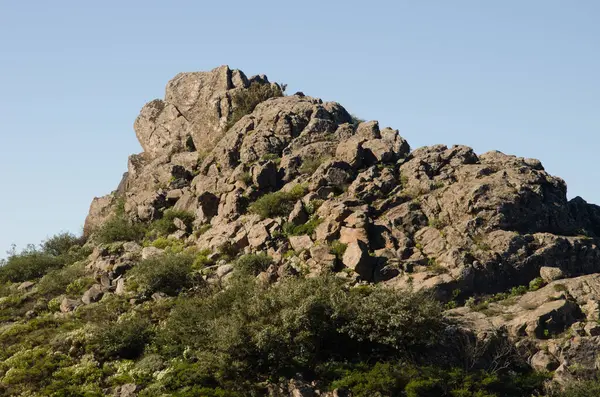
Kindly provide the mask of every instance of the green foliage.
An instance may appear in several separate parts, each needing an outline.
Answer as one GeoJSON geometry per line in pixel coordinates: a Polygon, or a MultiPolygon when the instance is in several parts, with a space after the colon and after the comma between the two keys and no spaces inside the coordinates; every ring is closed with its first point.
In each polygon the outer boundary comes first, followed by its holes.
{"type": "Polygon", "coordinates": [[[137,284],[137,291],[145,296],[149,296],[156,292],[162,292],[169,295],[174,295],[185,288],[191,287],[194,282],[192,275],[192,266],[195,260],[194,255],[166,253],[166,254],[149,258],[142,261],[130,271],[137,284]]]}
{"type": "Polygon", "coordinates": [[[535,291],[539,289],[545,285],[546,284],[544,280],[540,277],[537,277],[530,282],[529,287],[529,291],[535,291]]]}
{"type": "Polygon", "coordinates": [[[287,192],[281,191],[265,194],[249,206],[250,212],[257,214],[263,218],[268,218],[278,216],[286,216],[291,212],[296,201],[298,200],[306,194],[307,190],[305,186],[299,184],[287,192]]]}
{"type": "Polygon", "coordinates": [[[95,284],[95,280],[90,277],[85,277],[76,279],[70,283],[68,285],[65,290],[66,294],[71,296],[78,297],[80,296],[94,284],[95,284]]]}
{"type": "Polygon", "coordinates": [[[330,253],[334,255],[335,255],[338,260],[341,260],[346,250],[348,244],[344,244],[339,241],[340,240],[336,240],[331,243],[330,249],[330,253]]]}
{"type": "Polygon", "coordinates": [[[62,268],[49,271],[39,282],[37,288],[39,293],[47,296],[62,293],[66,290],[69,285],[85,275],[85,267],[83,263],[78,263],[73,265],[62,268]]]}
{"type": "Polygon", "coordinates": [[[235,265],[235,269],[241,273],[251,275],[257,275],[261,272],[266,270],[273,262],[272,258],[265,254],[248,254],[242,256],[236,260],[235,265]]]}
{"type": "Polygon", "coordinates": [[[308,373],[314,370],[316,364],[325,360],[351,360],[362,357],[374,359],[392,352],[397,356],[418,353],[437,343],[444,324],[440,305],[423,294],[400,293],[387,289],[373,288],[367,293],[347,293],[342,282],[334,278],[286,279],[266,290],[249,279],[238,278],[225,290],[212,296],[181,300],[158,336],[157,345],[165,355],[180,355],[186,347],[199,354],[197,358],[206,365],[218,367],[212,370],[224,379],[255,380],[265,376],[291,376],[299,371],[308,373]]]}
{"type": "Polygon", "coordinates": [[[589,380],[587,381],[576,381],[570,384],[568,384],[564,391],[553,394],[552,393],[552,397],[596,397],[600,395],[600,381],[596,380],[589,380]]]}
{"type": "Polygon", "coordinates": [[[229,116],[226,129],[230,128],[245,115],[252,113],[258,104],[270,98],[283,96],[283,91],[276,85],[255,83],[251,84],[248,88],[236,91],[233,96],[234,111],[229,116]]]}
{"type": "Polygon", "coordinates": [[[196,254],[192,267],[195,270],[199,270],[204,268],[208,266],[214,265],[215,263],[213,259],[209,259],[208,257],[211,253],[211,251],[209,250],[202,250],[196,254]]]}
{"type": "Polygon", "coordinates": [[[354,397],[387,396],[427,397],[516,397],[536,395],[543,389],[544,376],[533,376],[529,373],[515,373],[511,375],[503,375],[487,373],[483,371],[477,371],[469,373],[460,369],[445,369],[429,366],[418,366],[408,363],[377,363],[371,367],[362,363],[352,370],[346,370],[343,377],[331,384],[330,389],[338,388],[351,391],[354,397]]]}
{"type": "Polygon", "coordinates": [[[177,210],[172,208],[167,210],[166,210],[161,218],[153,222],[150,227],[150,233],[159,236],[167,236],[172,233],[178,230],[173,221],[177,218],[184,222],[189,231],[195,218],[193,214],[187,211],[183,210],[177,210]]]}
{"type": "Polygon", "coordinates": [[[317,227],[323,220],[315,216],[305,223],[300,225],[295,225],[292,223],[286,222],[283,226],[283,231],[284,235],[289,236],[308,235],[312,235],[317,227]]]}
{"type": "Polygon", "coordinates": [[[145,234],[147,229],[146,226],[140,223],[136,223],[129,220],[124,216],[117,216],[115,215],[103,223],[95,232],[95,238],[97,242],[106,244],[123,241],[141,241],[145,234]]]}
{"type": "Polygon", "coordinates": [[[184,242],[173,238],[160,237],[150,243],[150,246],[161,249],[165,250],[172,253],[180,253],[184,251],[185,246],[184,242]]]}
{"type": "Polygon", "coordinates": [[[5,263],[0,268],[0,282],[22,282],[28,280],[37,278],[42,276],[51,270],[59,268],[64,265],[64,260],[60,257],[55,256],[36,249],[35,247],[30,246],[19,253],[14,253],[10,254],[5,263]]]}
{"type": "Polygon", "coordinates": [[[118,358],[131,359],[139,357],[143,352],[152,335],[149,322],[141,317],[134,316],[125,318],[119,321],[111,322],[96,328],[90,336],[86,347],[89,351],[93,352],[95,356],[102,360],[118,358]]]}
{"type": "Polygon", "coordinates": [[[330,159],[330,157],[326,156],[320,156],[322,157],[317,157],[305,158],[302,163],[298,170],[301,174],[312,175],[318,168],[321,164],[330,159]]]}

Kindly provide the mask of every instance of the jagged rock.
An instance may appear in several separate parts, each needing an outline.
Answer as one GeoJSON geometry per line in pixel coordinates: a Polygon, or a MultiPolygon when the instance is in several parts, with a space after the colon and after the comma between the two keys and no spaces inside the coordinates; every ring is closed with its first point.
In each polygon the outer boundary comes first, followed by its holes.
{"type": "Polygon", "coordinates": [[[252,168],[252,176],[254,185],[256,186],[258,190],[266,190],[277,187],[277,167],[273,161],[267,161],[266,163],[257,165],[252,168]]]}
{"type": "Polygon", "coordinates": [[[546,283],[554,281],[560,279],[564,277],[564,273],[560,268],[544,266],[540,268],[540,276],[546,283]]]}
{"type": "Polygon", "coordinates": [[[133,397],[137,395],[137,391],[138,387],[134,384],[129,383],[117,387],[114,392],[115,397],[133,397]]]}
{"type": "Polygon", "coordinates": [[[248,234],[248,241],[251,247],[260,247],[265,244],[270,237],[269,233],[264,223],[259,223],[251,228],[248,234]]]}
{"type": "Polygon", "coordinates": [[[556,370],[560,364],[552,355],[542,350],[541,350],[532,356],[530,361],[531,365],[535,370],[544,372],[548,370],[548,372],[556,370]]]}
{"type": "Polygon", "coordinates": [[[118,295],[123,295],[125,292],[125,280],[121,278],[117,280],[116,281],[115,294],[118,295]]]}
{"type": "Polygon", "coordinates": [[[61,302],[60,306],[60,310],[62,313],[66,313],[70,312],[74,310],[78,307],[82,305],[82,304],[81,300],[71,299],[65,297],[61,302]]]}
{"type": "Polygon", "coordinates": [[[220,265],[216,270],[215,273],[218,278],[222,278],[233,271],[234,270],[234,266],[230,264],[222,264],[224,265],[220,265]]]}
{"type": "Polygon", "coordinates": [[[299,200],[294,206],[292,211],[288,217],[288,222],[297,225],[302,225],[308,221],[308,215],[305,210],[303,202],[299,200]]]}
{"type": "Polygon", "coordinates": [[[361,276],[365,280],[373,280],[373,261],[368,252],[368,248],[365,243],[359,240],[348,245],[344,253],[342,261],[345,266],[353,270],[361,276]]]}
{"type": "Polygon", "coordinates": [[[366,229],[362,228],[358,228],[342,227],[340,230],[340,234],[339,241],[344,244],[355,243],[353,242],[361,241],[366,244],[370,243],[369,242],[369,238],[366,229]]]}
{"type": "Polygon", "coordinates": [[[588,323],[584,326],[584,330],[587,335],[592,336],[600,336],[600,324],[596,323],[588,323]]]}
{"type": "Polygon", "coordinates": [[[87,305],[96,302],[100,300],[104,294],[105,289],[102,285],[98,284],[95,284],[86,291],[83,295],[81,299],[82,302],[87,305]]]}
{"type": "Polygon", "coordinates": [[[289,239],[290,244],[294,250],[294,251],[298,252],[310,249],[312,247],[313,243],[309,235],[302,235],[300,236],[290,236],[289,239]]]}
{"type": "Polygon", "coordinates": [[[31,289],[32,289],[35,284],[35,283],[30,281],[26,281],[22,283],[17,287],[18,292],[19,291],[27,291],[31,289]]]}
{"type": "Polygon", "coordinates": [[[163,254],[164,252],[163,250],[155,247],[149,246],[151,247],[144,247],[141,252],[141,256],[142,260],[144,260],[159,256],[163,254]]]}

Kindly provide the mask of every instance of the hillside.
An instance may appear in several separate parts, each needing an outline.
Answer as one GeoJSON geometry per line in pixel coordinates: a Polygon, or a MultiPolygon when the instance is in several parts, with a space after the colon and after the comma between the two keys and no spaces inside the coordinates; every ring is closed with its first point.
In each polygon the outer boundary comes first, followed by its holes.
{"type": "Polygon", "coordinates": [[[540,161],[493,152],[477,154],[469,147],[436,145],[412,150],[399,131],[356,118],[340,105],[297,93],[286,96],[282,85],[223,66],[208,72],[180,73],[167,84],[165,97],[145,104],[133,126],[144,152],[130,156],[127,171],[114,192],[93,200],[82,236],[60,234],[39,245],[11,255],[0,269],[0,393],[18,396],[378,396],[600,396],[600,383],[595,382],[600,342],[600,208],[579,198],[567,201],[565,181],[546,172],[540,161]]]}

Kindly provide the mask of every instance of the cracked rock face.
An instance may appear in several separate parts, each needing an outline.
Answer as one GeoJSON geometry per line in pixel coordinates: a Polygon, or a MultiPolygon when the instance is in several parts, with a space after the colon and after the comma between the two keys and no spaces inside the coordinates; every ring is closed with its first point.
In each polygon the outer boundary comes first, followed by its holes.
{"type": "MultiPolygon", "coordinates": [[[[341,105],[300,94],[266,99],[245,116],[231,120],[250,84],[272,85],[265,76],[249,77],[224,65],[209,72],[181,73],[168,83],[164,97],[145,104],[133,127],[145,152],[129,157],[128,171],[114,193],[94,200],[84,226],[88,235],[113,214],[118,201],[122,199],[126,216],[137,223],[159,219],[168,208],[194,213],[193,231],[181,227],[171,236],[197,248],[217,251],[224,246],[234,247],[238,252],[266,252],[275,262],[260,278],[267,283],[282,277],[333,272],[352,283],[379,282],[391,288],[430,290],[446,302],[458,293],[462,300],[510,291],[511,287],[526,286],[538,277],[549,285],[502,306],[490,305],[498,312],[485,314],[465,307],[451,311],[474,330],[505,327],[514,338],[534,341],[535,350],[550,349],[530,360],[535,367],[561,370],[570,359],[594,360],[580,353],[599,339],[600,327],[593,326],[598,316],[600,282],[594,273],[600,272],[600,208],[579,198],[567,201],[565,181],[546,172],[539,161],[495,152],[476,154],[470,147],[435,145],[412,150],[396,129],[381,128],[376,121],[356,122],[341,105]],[[247,208],[265,194],[291,192],[302,186],[303,197],[294,197],[287,213],[262,218],[247,208]],[[572,328],[581,339],[561,346],[556,336],[572,328]],[[295,236],[288,233],[291,227],[302,227],[314,221],[313,225],[295,236]]],[[[95,271],[118,275],[111,266],[129,261],[113,257],[94,260],[95,271]]]]}

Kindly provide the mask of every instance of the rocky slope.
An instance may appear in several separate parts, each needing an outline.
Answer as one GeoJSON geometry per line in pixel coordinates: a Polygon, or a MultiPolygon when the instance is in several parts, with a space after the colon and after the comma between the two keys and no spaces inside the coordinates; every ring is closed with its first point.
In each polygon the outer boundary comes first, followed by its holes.
{"type": "MultiPolygon", "coordinates": [[[[144,151],[129,158],[127,171],[114,193],[93,200],[85,225],[86,247],[94,251],[83,261],[91,281],[81,296],[61,296],[59,310],[67,316],[110,295],[126,297],[133,306],[151,297],[133,293],[138,283],[134,271],[140,259],[159,258],[164,253],[184,249],[202,253],[205,266],[198,274],[204,283],[226,288],[233,280],[234,261],[243,254],[264,253],[273,259],[256,277],[264,284],[276,285],[289,278],[332,275],[351,287],[377,284],[400,291],[428,291],[446,305],[446,316],[480,341],[492,334],[506,334],[529,364],[538,371],[550,371],[554,380],[562,384],[595,374],[600,336],[600,248],[600,208],[579,198],[567,201],[565,181],[548,174],[538,160],[516,157],[497,152],[477,154],[469,147],[436,145],[413,150],[397,130],[382,127],[375,121],[360,121],[350,115],[340,104],[298,94],[284,96],[282,87],[263,76],[247,77],[240,71],[223,66],[209,72],[181,73],[167,84],[165,97],[145,104],[134,124],[135,132],[144,151]],[[145,238],[112,238],[125,241],[107,244],[101,235],[116,218],[130,225],[162,224],[163,234],[146,233],[145,238]]],[[[315,388],[296,379],[289,383],[289,394],[296,396],[315,395],[315,388]]],[[[116,395],[130,396],[137,386],[128,384],[114,390],[116,395]]],[[[288,390],[270,389],[272,395],[287,395],[288,390]]],[[[166,295],[159,291],[150,298],[158,302],[166,295]]],[[[33,282],[21,288],[35,288],[33,282]]]]}
{"type": "MultiPolygon", "coordinates": [[[[170,237],[214,252],[229,244],[241,252],[264,251],[277,262],[262,276],[272,282],[289,270],[314,274],[331,271],[353,283],[376,282],[395,288],[428,289],[445,301],[485,301],[486,297],[543,278],[539,285],[551,283],[509,305],[493,303],[493,317],[466,307],[452,311],[478,329],[507,327],[515,338],[527,338],[534,350],[536,364],[543,354],[547,369],[567,371],[573,360],[593,370],[596,356],[578,360],[578,351],[598,344],[598,302],[600,255],[596,237],[600,236],[600,208],[579,198],[567,201],[565,181],[546,172],[539,160],[511,156],[496,151],[477,155],[470,147],[436,145],[412,150],[396,129],[381,128],[376,121],[363,122],[353,119],[341,105],[298,94],[267,99],[228,128],[227,124],[237,105],[236,98],[254,84],[278,86],[263,76],[248,78],[241,72],[224,66],[209,72],[179,74],[167,85],[165,99],[153,101],[144,106],[134,125],[144,152],[130,157],[128,171],[116,192],[93,201],[85,228],[89,234],[112,213],[119,198],[124,198],[126,215],[135,221],[152,221],[170,207],[195,213],[193,229],[182,227],[170,237]],[[267,192],[290,191],[300,184],[306,191],[291,204],[292,212],[266,217],[248,211],[249,205],[267,192]],[[312,218],[318,226],[302,235],[285,236],[285,225],[303,225],[312,218]],[[327,248],[335,241],[348,246],[339,259],[327,248]],[[554,337],[571,328],[570,339],[554,337]],[[568,279],[565,284],[552,281],[558,278],[568,279]]],[[[98,255],[90,266],[98,279],[106,277],[105,288],[115,288],[115,266],[128,258],[98,255]]]]}

